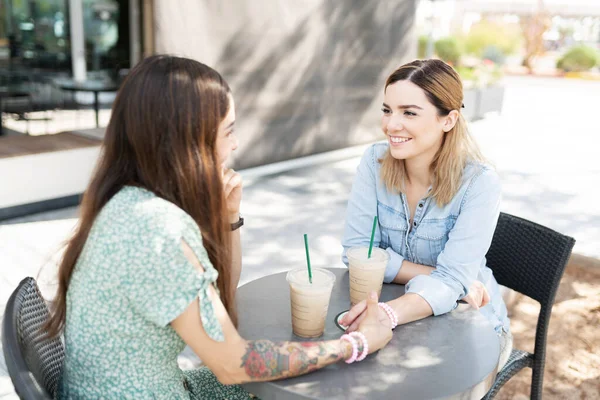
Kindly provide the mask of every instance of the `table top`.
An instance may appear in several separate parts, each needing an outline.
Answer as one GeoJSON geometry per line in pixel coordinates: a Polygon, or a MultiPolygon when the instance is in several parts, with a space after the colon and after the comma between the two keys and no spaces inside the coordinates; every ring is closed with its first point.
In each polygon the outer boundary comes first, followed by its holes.
{"type": "MultiPolygon", "coordinates": [[[[360,362],[349,365],[341,362],[303,376],[272,382],[251,383],[242,385],[250,392],[264,400],[275,399],[388,399],[392,398],[413,399],[432,399],[445,398],[480,399],[490,388],[495,376],[500,352],[500,343],[491,323],[479,312],[464,305],[450,313],[399,326],[395,329],[391,342],[383,349],[360,362]]],[[[336,326],[334,319],[337,314],[349,308],[349,275],[346,268],[329,269],[337,276],[329,307],[324,335],[317,339],[303,339],[292,334],[289,288],[285,278],[286,272],[264,277],[248,283],[238,289],[237,298],[240,334],[247,340],[266,339],[277,341],[323,340],[338,339],[343,332],[336,326]]],[[[384,284],[380,301],[388,301],[404,294],[404,285],[384,284]]]]}
{"type": "Polygon", "coordinates": [[[100,92],[114,92],[119,89],[119,85],[115,82],[111,81],[97,80],[87,80],[79,82],[72,79],[66,79],[63,78],[59,79],[55,79],[54,84],[62,90],[75,91],[100,92]]]}

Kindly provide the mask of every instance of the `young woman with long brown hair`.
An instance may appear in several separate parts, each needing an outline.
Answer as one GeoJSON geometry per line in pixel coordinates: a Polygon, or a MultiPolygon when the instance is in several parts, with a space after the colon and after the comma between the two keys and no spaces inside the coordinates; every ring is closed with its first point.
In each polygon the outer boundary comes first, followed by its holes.
{"type": "Polygon", "coordinates": [[[238,174],[224,165],[238,145],[234,132],[235,109],[229,86],[216,71],[196,61],[171,56],[153,56],[144,60],[134,68],[124,82],[115,100],[99,163],[83,199],[79,224],[67,246],[59,270],[59,286],[48,330],[53,336],[64,331],[66,357],[58,398],[143,398],[244,399],[249,395],[235,383],[271,380],[299,375],[342,360],[356,359],[367,340],[369,352],[377,351],[391,339],[391,330],[378,321],[376,296],[370,297],[368,316],[359,327],[363,337],[317,342],[273,342],[266,340],[246,341],[236,331],[235,293],[241,268],[239,208],[242,194],[242,181],[238,174]],[[176,358],[186,344],[199,356],[206,367],[185,372],[179,369],[176,358]]]}
{"type": "MultiPolygon", "coordinates": [[[[389,76],[385,84],[382,111],[382,130],[389,142],[376,144],[367,149],[359,165],[349,200],[343,242],[343,261],[347,263],[346,251],[351,247],[369,245],[373,215],[378,215],[375,244],[388,252],[390,257],[385,274],[384,282],[406,284],[406,294],[387,303],[397,315],[398,325],[452,311],[461,299],[479,309],[493,324],[501,340],[500,367],[504,364],[511,352],[512,340],[507,310],[492,272],[486,265],[485,255],[489,248],[498,218],[501,189],[499,177],[485,162],[469,133],[462,114],[463,90],[460,77],[450,66],[438,59],[413,61],[400,67],[389,76]]],[[[350,326],[349,331],[356,329],[364,316],[365,302],[357,304],[341,322],[350,326]]],[[[385,314],[381,311],[381,321],[387,321],[385,314]]]]}

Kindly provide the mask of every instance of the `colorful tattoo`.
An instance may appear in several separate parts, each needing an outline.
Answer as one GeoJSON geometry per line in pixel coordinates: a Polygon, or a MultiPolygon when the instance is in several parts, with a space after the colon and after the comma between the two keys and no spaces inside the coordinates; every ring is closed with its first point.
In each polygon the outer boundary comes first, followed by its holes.
{"type": "Polygon", "coordinates": [[[338,341],[320,342],[274,342],[266,340],[248,341],[246,352],[242,358],[242,366],[245,370],[246,374],[253,380],[281,378],[300,375],[330,364],[344,358],[345,351],[338,341]]]}

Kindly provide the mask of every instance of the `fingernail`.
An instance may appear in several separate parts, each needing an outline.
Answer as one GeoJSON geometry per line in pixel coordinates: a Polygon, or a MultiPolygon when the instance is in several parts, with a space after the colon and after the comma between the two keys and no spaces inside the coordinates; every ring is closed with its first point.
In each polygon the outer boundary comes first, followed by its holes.
{"type": "Polygon", "coordinates": [[[372,291],[369,296],[371,299],[376,299],[376,292],[372,291]]]}

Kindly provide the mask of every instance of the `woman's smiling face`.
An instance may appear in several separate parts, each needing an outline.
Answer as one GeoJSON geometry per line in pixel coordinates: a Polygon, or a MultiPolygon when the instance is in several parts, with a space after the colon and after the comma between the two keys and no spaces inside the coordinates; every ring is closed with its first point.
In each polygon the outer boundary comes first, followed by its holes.
{"type": "Polygon", "coordinates": [[[444,134],[448,131],[447,117],[439,117],[437,109],[428,99],[424,91],[412,82],[406,80],[402,80],[389,85],[385,90],[382,110],[383,114],[381,124],[382,131],[388,138],[391,154],[394,158],[405,160],[423,157],[432,160],[442,143],[444,134]]]}

